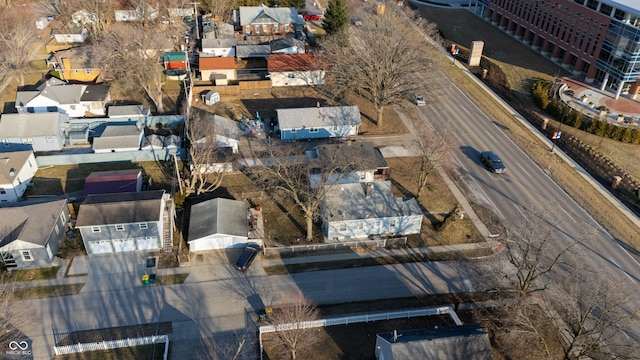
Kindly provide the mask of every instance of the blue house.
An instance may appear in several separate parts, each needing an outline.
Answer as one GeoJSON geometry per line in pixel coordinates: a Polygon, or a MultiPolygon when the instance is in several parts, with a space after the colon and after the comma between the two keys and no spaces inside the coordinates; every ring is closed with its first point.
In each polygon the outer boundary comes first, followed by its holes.
{"type": "Polygon", "coordinates": [[[358,135],[358,128],[361,124],[360,113],[358,106],[333,106],[331,107],[321,107],[282,109],[276,109],[279,129],[282,140],[318,139],[326,138],[340,138],[358,135]]]}

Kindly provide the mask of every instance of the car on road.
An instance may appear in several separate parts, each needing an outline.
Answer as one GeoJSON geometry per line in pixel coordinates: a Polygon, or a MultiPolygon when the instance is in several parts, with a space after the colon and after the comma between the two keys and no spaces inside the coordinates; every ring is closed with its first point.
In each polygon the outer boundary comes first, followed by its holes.
{"type": "Polygon", "coordinates": [[[500,158],[495,154],[491,151],[485,151],[480,154],[481,161],[487,169],[494,173],[503,173],[507,170],[500,158]]]}
{"type": "Polygon", "coordinates": [[[243,271],[247,270],[259,252],[260,250],[260,245],[253,243],[249,243],[242,252],[237,259],[235,263],[236,269],[243,271]]]}
{"type": "Polygon", "coordinates": [[[415,94],[413,99],[415,104],[418,106],[426,106],[426,102],[423,95],[415,94]]]}

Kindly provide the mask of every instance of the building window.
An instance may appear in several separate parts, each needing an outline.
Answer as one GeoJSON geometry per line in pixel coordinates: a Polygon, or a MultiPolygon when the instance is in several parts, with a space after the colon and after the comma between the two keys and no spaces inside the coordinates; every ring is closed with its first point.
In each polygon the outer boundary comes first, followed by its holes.
{"type": "Polygon", "coordinates": [[[346,230],[346,224],[342,223],[341,225],[340,223],[339,230],[341,232],[347,231],[346,230]]]}
{"type": "Polygon", "coordinates": [[[0,189],[0,195],[5,195],[6,193],[7,192],[3,189],[0,189]]]}
{"type": "Polygon", "coordinates": [[[2,139],[3,146],[6,147],[10,147],[10,144],[8,139],[2,139]]]}
{"type": "Polygon", "coordinates": [[[294,128],[293,127],[290,131],[291,133],[295,133],[297,130],[294,128]]]}
{"type": "Polygon", "coordinates": [[[64,213],[65,212],[61,213],[60,218],[60,219],[62,223],[66,222],[66,217],[64,213]]]}
{"type": "Polygon", "coordinates": [[[618,20],[623,20],[625,18],[626,14],[625,12],[619,9],[616,9],[613,17],[618,20]]]}
{"type": "Polygon", "coordinates": [[[90,70],[85,70],[85,74],[88,75],[89,75],[93,72],[90,70]]]}
{"type": "Polygon", "coordinates": [[[296,77],[294,73],[289,73],[288,76],[288,78],[293,79],[297,78],[296,77]]]}
{"type": "Polygon", "coordinates": [[[92,226],[91,229],[93,233],[97,233],[101,232],[101,228],[98,226],[92,226]]]}
{"type": "Polygon", "coordinates": [[[268,28],[269,25],[265,24],[263,24],[262,27],[263,33],[267,34],[269,29],[268,28]]]}
{"type": "Polygon", "coordinates": [[[28,144],[33,144],[33,139],[31,138],[23,138],[21,139],[23,144],[27,145],[28,144]]]}
{"type": "Polygon", "coordinates": [[[310,128],[309,131],[311,133],[318,133],[319,131],[319,129],[317,128],[310,128]]]}
{"type": "Polygon", "coordinates": [[[53,142],[53,138],[51,136],[47,136],[46,138],[46,142],[48,143],[52,143],[53,142]]]}
{"type": "Polygon", "coordinates": [[[149,228],[148,227],[147,223],[141,223],[140,225],[139,223],[139,228],[142,230],[149,228]]]}
{"type": "Polygon", "coordinates": [[[125,229],[124,225],[120,224],[117,224],[116,226],[116,230],[119,231],[124,231],[125,229]]]}
{"type": "Polygon", "coordinates": [[[54,228],[57,235],[61,234],[60,233],[59,227],[58,224],[55,224],[55,228],[54,228]]]}
{"type": "Polygon", "coordinates": [[[359,222],[358,225],[358,229],[361,230],[364,228],[364,222],[359,222]]]}
{"type": "Polygon", "coordinates": [[[285,24],[284,27],[284,32],[289,32],[289,24],[285,24]]]}
{"type": "Polygon", "coordinates": [[[32,261],[34,260],[30,251],[31,250],[23,250],[22,249],[21,254],[23,261],[32,261]]]}
{"type": "Polygon", "coordinates": [[[396,219],[392,219],[390,222],[390,226],[393,227],[397,226],[396,225],[396,219]]]}

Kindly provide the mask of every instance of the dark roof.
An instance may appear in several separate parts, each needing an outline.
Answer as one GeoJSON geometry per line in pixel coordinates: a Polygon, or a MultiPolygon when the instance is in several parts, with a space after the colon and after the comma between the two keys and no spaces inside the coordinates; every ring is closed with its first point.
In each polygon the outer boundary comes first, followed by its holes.
{"type": "Polygon", "coordinates": [[[464,325],[460,326],[444,327],[420,330],[397,331],[395,337],[393,332],[376,334],[390,343],[394,360],[434,359],[441,360],[455,360],[459,359],[472,360],[488,360],[493,358],[487,329],[478,325],[464,325]]]}
{"type": "Polygon", "coordinates": [[[110,171],[92,172],[85,180],[85,182],[97,182],[108,181],[131,180],[136,180],[141,173],[141,169],[128,169],[126,170],[116,170],[110,171]]]}
{"type": "Polygon", "coordinates": [[[76,226],[95,226],[113,224],[123,224],[155,221],[159,221],[164,191],[145,191],[139,192],[92,195],[87,196],[80,206],[77,219],[76,226]]]}
{"type": "Polygon", "coordinates": [[[354,171],[361,170],[373,170],[389,167],[380,150],[370,142],[347,142],[335,144],[321,144],[316,147],[318,157],[309,159],[309,166],[312,168],[324,168],[328,166],[338,168],[343,168],[349,165],[354,171]]]}
{"type": "Polygon", "coordinates": [[[109,85],[105,84],[99,84],[95,85],[91,84],[93,85],[88,85],[84,92],[81,96],[80,101],[102,101],[106,100],[110,89],[109,85]]]}
{"type": "MultiPolygon", "coordinates": [[[[42,246],[46,245],[47,240],[67,202],[65,199],[56,201],[25,205],[24,203],[8,205],[5,202],[0,209],[0,248],[16,240],[20,240],[42,246]]],[[[60,229],[63,231],[67,229],[60,229]]]]}

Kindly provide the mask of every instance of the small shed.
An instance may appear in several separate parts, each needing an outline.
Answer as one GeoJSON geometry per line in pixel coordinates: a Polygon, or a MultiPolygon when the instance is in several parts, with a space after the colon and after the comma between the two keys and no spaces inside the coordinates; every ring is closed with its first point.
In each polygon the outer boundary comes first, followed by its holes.
{"type": "Polygon", "coordinates": [[[191,252],[230,248],[238,248],[246,246],[248,239],[248,210],[245,202],[221,198],[215,198],[191,206],[190,214],[188,240],[189,246],[191,252]]]}
{"type": "Polygon", "coordinates": [[[46,17],[42,17],[35,21],[36,27],[39,30],[45,29],[48,25],[49,22],[46,17]]]}
{"type": "Polygon", "coordinates": [[[205,104],[210,106],[215,104],[219,102],[220,101],[220,97],[219,93],[211,90],[206,92],[201,95],[202,99],[202,100],[205,104]]]}
{"type": "Polygon", "coordinates": [[[131,169],[127,170],[118,170],[110,171],[92,172],[85,180],[85,187],[84,192],[85,196],[91,195],[102,194],[140,192],[142,189],[142,172],[138,169],[131,169]]]}

